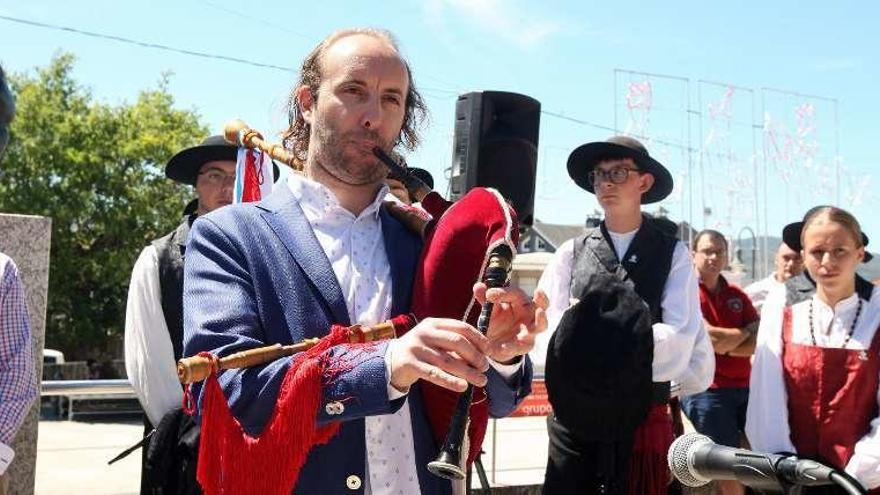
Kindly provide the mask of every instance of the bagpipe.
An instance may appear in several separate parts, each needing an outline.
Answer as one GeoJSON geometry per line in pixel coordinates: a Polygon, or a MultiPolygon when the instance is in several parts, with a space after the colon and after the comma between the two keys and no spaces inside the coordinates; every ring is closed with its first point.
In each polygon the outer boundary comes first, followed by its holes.
{"type": "MultiPolygon", "coordinates": [[[[321,397],[320,387],[322,355],[333,346],[362,343],[401,336],[426,317],[450,318],[468,322],[485,333],[493,306],[487,302],[481,309],[473,294],[473,285],[483,280],[489,288],[506,286],[519,235],[516,214],[500,193],[492,189],[474,188],[455,203],[446,201],[377,147],[373,153],[391,170],[389,175],[401,181],[433,218],[428,219],[409,208],[386,203],[389,213],[423,238],[424,244],[413,285],[411,313],[374,326],[332,327],[326,336],[286,346],[280,344],[244,351],[222,358],[206,353],[181,359],[178,365],[179,378],[184,385],[205,379],[201,410],[202,422],[198,479],[205,493],[290,493],[296,485],[298,473],[312,447],[329,442],[338,430],[340,424],[332,422],[319,427],[315,420],[321,397]],[[220,370],[242,367],[260,366],[291,355],[291,363],[282,383],[271,419],[259,437],[249,437],[231,413],[217,379],[220,370]],[[255,481],[242,464],[259,466],[262,462],[275,467],[255,481]],[[233,473],[245,473],[242,480],[234,479],[233,473]]],[[[468,466],[479,453],[488,423],[489,409],[486,391],[481,387],[470,387],[462,395],[422,380],[420,388],[436,443],[443,446],[437,459],[427,467],[433,474],[449,479],[462,479],[468,466]]],[[[296,170],[301,170],[297,161],[284,148],[266,143],[260,134],[238,121],[227,126],[226,139],[240,146],[255,147],[282,159],[296,170]]],[[[194,404],[191,394],[186,393],[185,406],[192,414],[194,404]]]]}

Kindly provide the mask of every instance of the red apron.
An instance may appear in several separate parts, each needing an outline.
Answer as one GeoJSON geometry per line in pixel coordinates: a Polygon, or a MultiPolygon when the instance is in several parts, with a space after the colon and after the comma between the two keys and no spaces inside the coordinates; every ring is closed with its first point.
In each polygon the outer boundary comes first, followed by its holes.
{"type": "Polygon", "coordinates": [[[669,481],[669,471],[667,465],[667,453],[674,439],[673,432],[673,424],[668,405],[664,404],[653,404],[646,419],[635,432],[628,487],[628,495],[666,495],[669,481]]]}
{"type": "MultiPolygon", "coordinates": [[[[790,436],[799,456],[811,458],[828,465],[842,470],[853,455],[856,442],[870,431],[870,423],[878,414],[877,394],[880,383],[880,331],[876,332],[867,351],[836,348],[825,348],[791,342],[791,307],[787,307],[784,312],[782,357],[786,390],[788,395],[788,408],[790,436]]],[[[879,488],[870,493],[880,493],[879,488]]]]}

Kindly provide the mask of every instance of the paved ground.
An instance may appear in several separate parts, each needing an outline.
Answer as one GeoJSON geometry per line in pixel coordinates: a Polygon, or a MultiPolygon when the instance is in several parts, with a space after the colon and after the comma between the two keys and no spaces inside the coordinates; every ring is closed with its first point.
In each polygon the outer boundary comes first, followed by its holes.
{"type": "MultiPolygon", "coordinates": [[[[138,493],[140,476],[140,450],[136,451],[124,459],[108,466],[106,462],[140,439],[143,431],[141,420],[111,422],[40,421],[36,478],[36,495],[92,494],[97,495],[125,495],[138,493]]],[[[544,417],[524,417],[490,421],[484,446],[483,463],[492,486],[538,485],[542,483],[547,453],[546,421],[544,417]]],[[[477,489],[480,483],[475,474],[472,486],[477,489]]]]}
{"type": "MultiPolygon", "coordinates": [[[[40,421],[36,475],[36,495],[84,494],[103,495],[137,494],[139,489],[140,471],[140,450],[136,451],[126,458],[109,466],[106,462],[139,440],[144,430],[139,420],[117,422],[40,421]]],[[[493,459],[493,443],[494,421],[490,423],[484,448],[487,452],[483,460],[489,479],[496,485],[538,484],[542,480],[547,448],[544,418],[511,418],[496,422],[498,432],[494,439],[498,455],[493,459]]],[[[474,487],[479,486],[475,478],[474,487]]]]}
{"type": "Polygon", "coordinates": [[[39,495],[85,494],[108,495],[137,494],[139,490],[140,470],[140,451],[136,451],[126,458],[109,466],[107,462],[123,450],[137,442],[143,433],[143,423],[133,421],[120,423],[105,422],[93,423],[74,421],[41,421],[39,427],[35,493],[39,495]]]}

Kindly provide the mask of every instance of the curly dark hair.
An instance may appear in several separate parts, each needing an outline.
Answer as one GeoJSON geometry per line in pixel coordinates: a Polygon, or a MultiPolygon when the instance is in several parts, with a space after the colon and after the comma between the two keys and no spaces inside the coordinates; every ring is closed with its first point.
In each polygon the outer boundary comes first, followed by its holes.
{"type": "MultiPolygon", "coordinates": [[[[386,42],[399,52],[398,45],[390,31],[372,28],[353,28],[334,32],[318,44],[305,59],[301,67],[299,80],[289,96],[287,107],[289,127],[282,134],[283,145],[292,152],[301,163],[305,163],[309,148],[310,126],[304,119],[299,107],[300,101],[296,94],[297,87],[305,86],[309,88],[313,101],[317,101],[319,87],[322,81],[322,61],[324,53],[334,43],[344,37],[361,34],[375,37],[386,42]]],[[[409,64],[401,55],[401,60],[406,70],[409,84],[405,100],[403,123],[395,146],[400,145],[411,151],[417,148],[421,140],[419,129],[427,117],[427,106],[415,86],[409,64]]]]}

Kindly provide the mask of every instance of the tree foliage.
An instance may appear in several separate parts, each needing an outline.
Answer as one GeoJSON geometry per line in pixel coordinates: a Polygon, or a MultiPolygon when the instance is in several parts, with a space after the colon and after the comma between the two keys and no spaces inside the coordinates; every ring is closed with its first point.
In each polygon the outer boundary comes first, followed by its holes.
{"type": "Polygon", "coordinates": [[[198,142],[208,131],[194,111],[176,109],[164,77],[155,89],[142,90],[135,102],[112,105],[97,101],[73,79],[74,56],[62,53],[32,74],[11,75],[10,82],[16,97],[17,113],[11,129],[11,141],[0,167],[0,211],[52,217],[51,259],[47,318],[46,345],[81,359],[117,350],[123,333],[127,289],[132,266],[142,247],[168,232],[179,222],[182,209],[192,192],[164,177],[164,165],[174,152],[198,142]]]}

